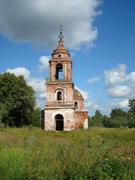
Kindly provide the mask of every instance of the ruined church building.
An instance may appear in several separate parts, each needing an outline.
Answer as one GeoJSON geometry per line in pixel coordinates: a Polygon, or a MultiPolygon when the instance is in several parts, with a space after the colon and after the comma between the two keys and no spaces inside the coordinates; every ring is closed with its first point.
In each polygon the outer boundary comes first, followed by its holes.
{"type": "Polygon", "coordinates": [[[84,110],[84,99],[81,93],[76,89],[75,90],[74,84],[72,81],[72,61],[70,58],[70,54],[68,50],[64,48],[64,38],[61,30],[60,32],[59,39],[58,47],[52,52],[52,58],[49,62],[49,69],[50,73],[49,78],[46,83],[46,95],[47,93],[46,105],[43,111],[43,117],[42,126],[44,130],[59,131],[69,131],[81,128],[83,128],[87,129],[88,127],[88,112],[84,110]]]}

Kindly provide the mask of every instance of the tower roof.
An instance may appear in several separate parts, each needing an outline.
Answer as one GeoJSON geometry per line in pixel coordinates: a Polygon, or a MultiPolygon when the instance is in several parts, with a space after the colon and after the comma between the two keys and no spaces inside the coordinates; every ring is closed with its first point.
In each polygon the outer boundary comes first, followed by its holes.
{"type": "Polygon", "coordinates": [[[64,38],[63,34],[62,30],[63,32],[62,27],[63,27],[61,24],[60,28],[60,32],[58,37],[59,39],[57,48],[53,50],[52,56],[56,54],[62,54],[60,53],[68,54],[68,56],[70,56],[69,52],[64,46],[64,38]]]}

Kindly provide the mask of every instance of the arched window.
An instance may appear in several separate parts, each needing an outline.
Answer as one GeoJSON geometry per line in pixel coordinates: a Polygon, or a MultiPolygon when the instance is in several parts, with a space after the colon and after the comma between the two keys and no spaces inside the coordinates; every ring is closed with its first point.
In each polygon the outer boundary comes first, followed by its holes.
{"type": "Polygon", "coordinates": [[[78,109],[78,104],[79,103],[75,102],[75,108],[78,109]]]}
{"type": "Polygon", "coordinates": [[[62,93],[63,92],[59,91],[57,93],[57,100],[62,100],[62,93]]]}
{"type": "Polygon", "coordinates": [[[63,65],[60,63],[59,62],[56,66],[56,79],[58,80],[62,80],[64,77],[63,69],[63,65]]]}

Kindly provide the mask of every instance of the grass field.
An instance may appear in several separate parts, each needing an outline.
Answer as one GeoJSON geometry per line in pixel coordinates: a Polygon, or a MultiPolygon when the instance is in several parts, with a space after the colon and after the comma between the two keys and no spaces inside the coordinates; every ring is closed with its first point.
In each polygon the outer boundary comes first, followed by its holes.
{"type": "Polygon", "coordinates": [[[61,180],[65,179],[70,180],[85,180],[89,179],[98,180],[135,180],[135,129],[115,129],[95,128],[91,128],[88,130],[79,130],[71,132],[45,132],[41,129],[35,128],[27,129],[29,128],[9,128],[5,129],[3,127],[0,131],[0,180],[20,180],[24,179],[41,180],[61,180]]]}

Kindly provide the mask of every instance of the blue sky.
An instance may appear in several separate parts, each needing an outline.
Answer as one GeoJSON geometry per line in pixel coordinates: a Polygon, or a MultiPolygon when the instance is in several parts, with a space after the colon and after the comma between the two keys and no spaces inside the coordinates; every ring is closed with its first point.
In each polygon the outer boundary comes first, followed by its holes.
{"type": "Polygon", "coordinates": [[[135,10],[135,0],[109,0],[102,1],[98,0],[76,0],[73,2],[70,0],[68,2],[59,0],[45,0],[47,1],[39,0],[39,4],[34,0],[24,1],[23,5],[20,0],[14,0],[13,2],[1,0],[0,4],[0,73],[7,71],[15,73],[16,75],[23,74],[30,85],[32,85],[36,92],[37,102],[42,108],[45,103],[45,96],[46,98],[44,83],[45,78],[48,76],[48,68],[47,63],[52,51],[57,45],[58,39],[59,25],[63,23],[64,27],[65,45],[70,51],[73,62],[73,80],[78,88],[81,90],[85,98],[87,108],[90,114],[94,113],[97,108],[107,115],[110,111],[114,107],[126,109],[128,108],[128,98],[135,98],[135,10]],[[57,7],[60,8],[59,12],[56,11],[57,7]],[[28,10],[32,8],[32,12],[28,10]]]}

